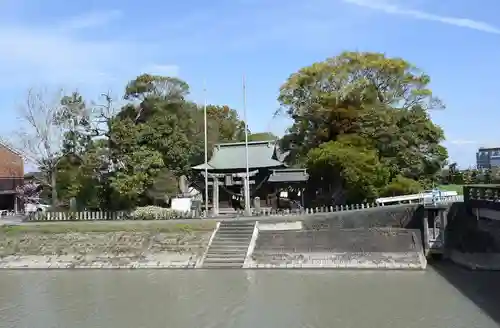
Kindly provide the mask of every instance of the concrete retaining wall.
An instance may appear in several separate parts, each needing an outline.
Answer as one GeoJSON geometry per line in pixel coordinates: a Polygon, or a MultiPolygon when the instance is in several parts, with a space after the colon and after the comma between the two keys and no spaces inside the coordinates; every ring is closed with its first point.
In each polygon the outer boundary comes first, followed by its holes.
{"type": "Polygon", "coordinates": [[[500,222],[484,218],[478,218],[467,210],[464,203],[455,203],[451,207],[448,213],[448,224],[446,230],[446,242],[445,246],[447,257],[456,264],[472,269],[483,270],[500,270],[500,222]]]}
{"type": "Polygon", "coordinates": [[[446,228],[446,242],[445,246],[447,250],[453,250],[465,253],[500,253],[500,224],[491,220],[481,218],[479,221],[472,213],[469,213],[463,203],[454,203],[449,210],[447,217],[448,224],[446,228]]]}
{"type": "Polygon", "coordinates": [[[384,228],[388,227],[414,229],[420,229],[422,225],[423,210],[422,206],[415,204],[409,204],[405,205],[399,205],[355,210],[351,211],[324,213],[316,213],[301,217],[294,217],[293,221],[302,220],[304,225],[304,230],[354,229],[361,228],[384,228]]]}
{"type": "Polygon", "coordinates": [[[341,268],[352,269],[356,268],[373,269],[424,269],[426,264],[418,231],[405,229],[335,229],[325,230],[279,231],[260,231],[251,259],[246,266],[250,268],[341,268]]]}

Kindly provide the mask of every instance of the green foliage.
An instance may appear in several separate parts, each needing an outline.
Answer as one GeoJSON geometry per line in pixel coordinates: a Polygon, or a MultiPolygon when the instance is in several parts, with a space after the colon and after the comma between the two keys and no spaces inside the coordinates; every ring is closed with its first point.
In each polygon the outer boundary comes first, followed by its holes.
{"type": "Polygon", "coordinates": [[[238,113],[233,109],[231,109],[227,106],[220,106],[208,105],[207,108],[207,116],[209,123],[213,129],[217,130],[217,142],[244,141],[245,139],[245,123],[239,119],[238,113]]]}
{"type": "MultiPolygon", "coordinates": [[[[390,181],[398,175],[427,184],[437,181],[439,173],[447,158],[446,149],[439,144],[445,139],[442,129],[432,123],[428,114],[428,109],[443,108],[441,101],[434,96],[428,86],[430,78],[411,64],[400,58],[389,58],[381,53],[345,52],[337,56],[301,69],[296,73],[292,74],[280,90],[279,100],[286,113],[294,122],[282,142],[284,148],[291,151],[290,164],[305,163],[308,152],[329,143],[330,154],[345,147],[336,143],[343,135],[355,135],[360,137],[364,143],[359,152],[376,156],[380,165],[388,171],[390,181]]],[[[352,171],[360,172],[357,163],[350,161],[338,169],[335,176],[328,172],[323,172],[324,176],[329,176],[331,186],[336,185],[335,180],[343,180],[343,187],[350,185],[346,182],[352,178],[352,171]]],[[[352,202],[360,201],[359,197],[376,195],[378,186],[365,187],[359,195],[350,192],[345,201],[352,202]]],[[[364,174],[366,181],[380,181],[377,177],[367,178],[366,174],[379,171],[367,169],[364,174]]],[[[353,154],[358,146],[353,145],[349,150],[353,154]]],[[[352,156],[343,153],[346,159],[352,156]]],[[[309,166],[315,163],[308,159],[309,166]]],[[[354,158],[363,162],[362,158],[354,158]]]]}
{"type": "Polygon", "coordinates": [[[262,141],[273,140],[277,140],[278,138],[277,136],[270,132],[262,132],[260,133],[252,133],[248,136],[248,140],[251,141],[262,141]]]}
{"type": "MultiPolygon", "coordinates": [[[[79,208],[129,208],[137,205],[154,203],[163,204],[178,193],[178,178],[182,175],[189,176],[191,167],[204,161],[204,108],[186,100],[189,90],[188,83],[176,78],[143,74],[128,83],[125,89],[124,99],[131,101],[116,111],[116,115],[106,116],[102,110],[99,115],[91,115],[99,105],[89,109],[83,98],[77,92],[65,97],[61,101],[61,108],[54,120],[62,129],[66,129],[62,158],[58,162],[57,184],[62,204],[68,206],[70,198],[75,197],[79,208]],[[98,129],[99,124],[105,124],[105,129],[98,129]]],[[[236,111],[226,106],[208,105],[207,109],[208,145],[210,151],[217,142],[231,142],[244,140],[245,124],[240,120],[236,111]]],[[[107,110],[112,111],[110,100],[108,96],[107,110]]]]}
{"type": "Polygon", "coordinates": [[[412,194],[416,194],[422,192],[423,188],[419,182],[412,179],[407,178],[401,175],[398,175],[392,179],[388,185],[384,187],[381,193],[381,196],[391,197],[396,196],[412,194]]]}
{"type": "Polygon", "coordinates": [[[160,153],[142,146],[134,149],[129,153],[124,154],[120,158],[120,163],[122,163],[122,167],[117,170],[115,175],[111,177],[111,185],[117,192],[131,200],[136,200],[146,189],[153,181],[153,176],[158,172],[164,163],[160,153]]]}
{"type": "MultiPolygon", "coordinates": [[[[429,88],[430,77],[402,58],[390,58],[381,53],[345,52],[337,56],[301,69],[295,73],[281,86],[279,100],[284,111],[292,120],[292,124],[281,141],[283,148],[289,151],[288,164],[293,167],[308,167],[311,176],[310,185],[317,198],[325,202],[352,203],[372,199],[381,195],[392,195],[417,191],[447,179],[447,183],[466,183],[478,178],[471,172],[460,172],[451,166],[448,174],[441,170],[447,158],[447,150],[440,145],[445,136],[441,128],[432,123],[428,110],[445,107],[429,88]]],[[[191,167],[204,161],[205,123],[204,107],[188,101],[189,84],[177,78],[143,74],[127,83],[124,94],[125,104],[113,111],[109,95],[105,106],[89,105],[77,92],[62,98],[60,108],[53,122],[64,131],[63,155],[57,159],[57,192],[65,205],[75,196],[79,208],[131,208],[139,205],[162,204],[178,193],[178,180],[180,176],[191,176],[191,167]]],[[[214,143],[244,141],[246,124],[239,118],[237,111],[224,105],[207,105],[207,150],[212,151],[214,143]]],[[[248,131],[249,141],[273,140],[278,138],[270,132],[254,133],[248,131]]],[[[490,182],[495,180],[494,173],[482,177],[490,182]]],[[[47,163],[55,164],[52,157],[47,163]]]]}
{"type": "Polygon", "coordinates": [[[366,141],[356,136],[344,136],[335,141],[330,141],[322,144],[318,147],[311,150],[308,154],[307,166],[311,175],[320,176],[328,182],[339,176],[342,177],[343,184],[342,186],[347,194],[347,198],[359,200],[372,199],[377,198],[379,188],[385,185],[389,176],[389,171],[380,161],[376,150],[368,147],[366,141]]]}

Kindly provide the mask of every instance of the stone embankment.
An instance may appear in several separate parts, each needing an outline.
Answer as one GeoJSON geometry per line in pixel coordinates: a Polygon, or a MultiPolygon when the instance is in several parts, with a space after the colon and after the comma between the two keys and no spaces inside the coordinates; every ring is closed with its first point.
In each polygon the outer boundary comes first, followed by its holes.
{"type": "Polygon", "coordinates": [[[138,224],[130,223],[126,225],[119,223],[100,224],[96,225],[91,222],[87,223],[55,223],[51,225],[40,225],[9,227],[1,227],[0,232],[0,268],[7,269],[20,269],[107,268],[111,269],[126,268],[193,268],[202,256],[216,224],[214,221],[195,224],[171,224],[167,222],[154,222],[138,224]]]}
{"type": "MultiPolygon", "coordinates": [[[[12,269],[19,268],[186,268],[203,267],[204,259],[209,258],[207,250],[211,240],[217,240],[217,222],[213,220],[191,220],[184,224],[166,221],[121,222],[57,222],[44,224],[32,223],[24,225],[0,227],[0,268],[12,269]]],[[[320,213],[309,216],[267,220],[260,216],[256,231],[248,242],[247,254],[244,258],[243,268],[312,268],[381,269],[424,269],[427,263],[423,254],[419,229],[415,230],[419,221],[418,206],[410,205],[336,213],[320,213]]],[[[219,248],[217,256],[231,252],[219,248]]]]}

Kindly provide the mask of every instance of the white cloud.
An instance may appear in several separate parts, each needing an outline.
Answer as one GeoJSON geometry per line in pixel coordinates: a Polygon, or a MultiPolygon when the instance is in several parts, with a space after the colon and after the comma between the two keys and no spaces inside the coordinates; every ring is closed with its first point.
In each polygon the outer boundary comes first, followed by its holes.
{"type": "Polygon", "coordinates": [[[68,20],[61,23],[61,29],[80,29],[93,28],[106,25],[114,20],[117,20],[122,17],[122,12],[118,10],[111,10],[100,12],[96,11],[73,17],[68,20]]]}
{"type": "Polygon", "coordinates": [[[156,64],[148,66],[147,66],[143,71],[150,74],[166,76],[175,77],[179,75],[180,68],[176,65],[165,65],[156,64]]]}
{"type": "Polygon", "coordinates": [[[455,26],[472,29],[488,33],[500,34],[500,28],[484,22],[466,18],[443,16],[430,13],[418,10],[408,9],[403,8],[385,1],[369,0],[342,0],[343,2],[384,12],[388,14],[407,16],[416,19],[434,21],[455,26]]]}
{"type": "Polygon", "coordinates": [[[102,27],[121,17],[120,11],[99,12],[94,12],[68,19],[62,22],[56,22],[52,25],[35,26],[25,23],[0,23],[0,77],[0,85],[17,86],[25,87],[35,84],[65,84],[78,85],[85,84],[104,85],[108,86],[117,80],[135,74],[138,62],[148,56],[147,45],[112,39],[97,38],[93,33],[85,33],[83,37],[78,35],[91,28],[102,27]]]}

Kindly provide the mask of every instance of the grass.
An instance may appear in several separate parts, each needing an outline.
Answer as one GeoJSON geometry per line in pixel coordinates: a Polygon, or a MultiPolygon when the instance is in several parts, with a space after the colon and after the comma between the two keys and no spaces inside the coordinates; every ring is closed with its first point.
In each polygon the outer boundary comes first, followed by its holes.
{"type": "Polygon", "coordinates": [[[448,185],[442,185],[438,186],[439,189],[445,191],[455,191],[460,195],[464,194],[463,193],[463,185],[450,184],[448,185]]]}
{"type": "Polygon", "coordinates": [[[61,222],[39,223],[31,223],[24,225],[10,225],[0,226],[0,234],[7,234],[12,235],[30,233],[50,234],[71,233],[96,233],[119,232],[159,232],[164,233],[191,232],[200,231],[200,232],[213,230],[216,226],[216,221],[212,220],[202,220],[188,223],[183,223],[164,221],[153,221],[121,222],[117,221],[105,222],[61,222]]]}

